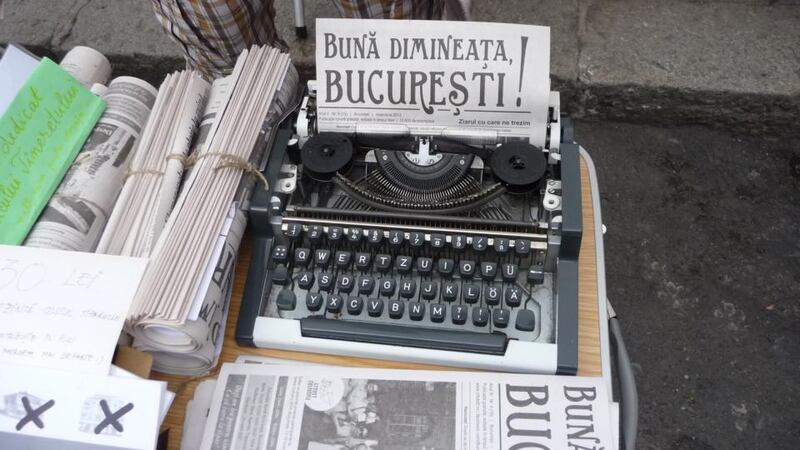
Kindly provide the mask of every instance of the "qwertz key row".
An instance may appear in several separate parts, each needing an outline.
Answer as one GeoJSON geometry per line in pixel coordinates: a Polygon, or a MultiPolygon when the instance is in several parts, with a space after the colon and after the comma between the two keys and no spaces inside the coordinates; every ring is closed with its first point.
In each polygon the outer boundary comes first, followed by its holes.
{"type": "MultiPolygon", "coordinates": [[[[437,329],[464,330],[481,333],[502,333],[518,339],[531,340],[536,338],[538,305],[532,293],[546,282],[546,274],[537,258],[536,243],[527,239],[492,236],[434,233],[368,228],[327,226],[284,223],[284,242],[274,246],[271,253],[271,278],[276,307],[280,316],[286,318],[326,318],[364,323],[396,324],[437,329]]],[[[335,333],[343,332],[341,326],[335,326],[335,333]]],[[[308,329],[326,329],[317,325],[308,329]]]]}

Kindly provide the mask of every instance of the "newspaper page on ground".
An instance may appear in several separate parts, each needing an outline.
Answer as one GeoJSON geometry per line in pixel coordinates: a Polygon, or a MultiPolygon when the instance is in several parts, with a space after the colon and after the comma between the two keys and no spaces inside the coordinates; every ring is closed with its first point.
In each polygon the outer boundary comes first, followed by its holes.
{"type": "Polygon", "coordinates": [[[569,377],[470,372],[422,371],[328,367],[314,371],[308,366],[283,366],[252,364],[224,364],[216,386],[201,446],[204,450],[240,449],[301,449],[305,450],[342,449],[437,449],[485,450],[490,449],[611,449],[611,404],[602,378],[569,377]]]}
{"type": "Polygon", "coordinates": [[[417,135],[477,136],[486,139],[529,138],[532,144],[541,146],[545,144],[549,94],[549,55],[550,35],[548,27],[512,24],[465,22],[316,19],[317,106],[319,131],[405,133],[417,135]]]}

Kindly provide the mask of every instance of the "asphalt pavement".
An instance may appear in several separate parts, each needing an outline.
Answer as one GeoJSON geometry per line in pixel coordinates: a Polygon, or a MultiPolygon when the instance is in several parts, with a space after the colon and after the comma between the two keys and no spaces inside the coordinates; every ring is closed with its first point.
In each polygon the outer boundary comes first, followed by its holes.
{"type": "Polygon", "coordinates": [[[608,295],[619,317],[635,371],[640,399],[639,448],[645,449],[798,449],[800,440],[800,225],[800,133],[754,135],[697,126],[661,127],[608,122],[578,122],[575,139],[591,153],[598,170],[605,234],[608,295]]]}

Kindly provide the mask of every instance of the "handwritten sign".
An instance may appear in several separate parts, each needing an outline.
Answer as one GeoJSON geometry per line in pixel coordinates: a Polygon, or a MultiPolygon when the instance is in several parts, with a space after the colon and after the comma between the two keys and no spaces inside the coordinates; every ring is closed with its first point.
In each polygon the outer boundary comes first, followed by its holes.
{"type": "Polygon", "coordinates": [[[44,58],[38,65],[0,119],[0,244],[18,244],[22,242],[38,216],[60,182],[103,111],[105,103],[86,89],[77,81],[51,60],[44,58]]]}
{"type": "Polygon", "coordinates": [[[136,378],[92,375],[29,367],[13,367],[0,371],[0,448],[7,449],[35,448],[39,449],[96,448],[155,449],[159,422],[159,412],[166,383],[136,378]]]}
{"type": "Polygon", "coordinates": [[[0,364],[24,364],[102,374],[108,373],[114,349],[126,315],[146,265],[147,259],[0,245],[0,364]]]}
{"type": "Polygon", "coordinates": [[[416,135],[493,135],[497,137],[529,138],[533,144],[544,146],[550,86],[549,77],[549,28],[524,25],[466,22],[317,19],[317,40],[316,44],[318,125],[320,130],[351,133],[378,128],[403,130],[416,135]]]}

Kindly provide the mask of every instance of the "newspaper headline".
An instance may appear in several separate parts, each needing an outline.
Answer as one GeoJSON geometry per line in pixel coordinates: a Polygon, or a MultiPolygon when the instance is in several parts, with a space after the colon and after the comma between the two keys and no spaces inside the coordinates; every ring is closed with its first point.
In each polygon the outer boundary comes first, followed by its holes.
{"type": "Polygon", "coordinates": [[[317,56],[318,106],[321,131],[356,131],[364,123],[407,126],[412,134],[442,134],[445,130],[471,129],[496,132],[498,136],[539,138],[546,119],[549,96],[549,31],[547,27],[501,24],[482,24],[477,29],[464,22],[415,22],[410,34],[408,23],[364,20],[345,27],[333,20],[317,20],[317,56]]]}

